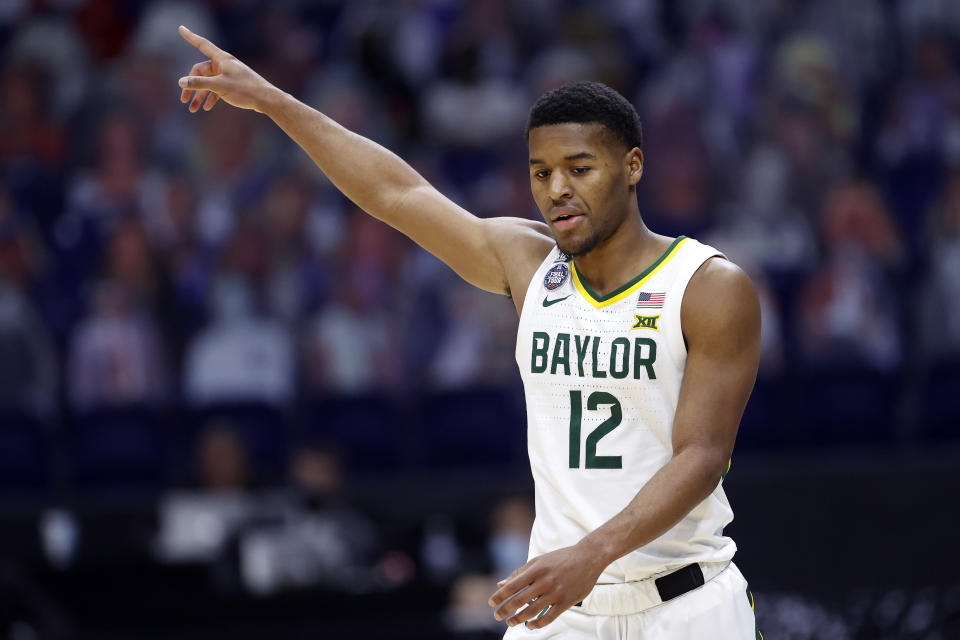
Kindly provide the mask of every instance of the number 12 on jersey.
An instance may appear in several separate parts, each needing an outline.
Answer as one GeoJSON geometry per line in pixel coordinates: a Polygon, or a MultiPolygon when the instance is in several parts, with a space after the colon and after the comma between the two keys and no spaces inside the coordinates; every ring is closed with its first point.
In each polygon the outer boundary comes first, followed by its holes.
{"type": "MultiPolygon", "coordinates": [[[[596,452],[598,442],[621,424],[622,418],[622,411],[620,403],[616,397],[607,392],[595,391],[587,397],[587,411],[595,411],[602,405],[610,405],[610,416],[586,436],[586,452],[584,464],[585,469],[622,469],[622,456],[599,456],[596,452]]],[[[583,410],[582,395],[581,390],[570,390],[571,407],[569,437],[569,468],[573,469],[580,468],[581,448],[581,427],[583,410]]]]}

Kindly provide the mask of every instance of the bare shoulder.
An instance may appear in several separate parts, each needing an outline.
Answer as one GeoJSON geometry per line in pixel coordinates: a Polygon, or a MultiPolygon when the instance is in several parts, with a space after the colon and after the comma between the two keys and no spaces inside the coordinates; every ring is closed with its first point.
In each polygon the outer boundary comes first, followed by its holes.
{"type": "Polygon", "coordinates": [[[759,342],[760,326],[760,310],[759,299],[751,279],[740,267],[724,258],[714,256],[703,263],[691,279],[684,294],[681,310],[681,320],[684,336],[690,346],[697,345],[707,342],[714,349],[726,344],[733,348],[746,343],[759,342]]]}
{"type": "Polygon", "coordinates": [[[505,285],[507,294],[512,298],[519,314],[530,281],[543,261],[556,244],[546,223],[515,217],[500,217],[487,220],[489,239],[503,267],[506,280],[505,285]]]}

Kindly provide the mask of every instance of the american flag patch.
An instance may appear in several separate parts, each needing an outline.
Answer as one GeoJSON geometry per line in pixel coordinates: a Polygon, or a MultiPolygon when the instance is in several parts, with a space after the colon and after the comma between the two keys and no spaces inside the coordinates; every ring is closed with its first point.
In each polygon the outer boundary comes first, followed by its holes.
{"type": "Polygon", "coordinates": [[[650,292],[642,292],[639,294],[636,308],[651,309],[658,309],[662,308],[665,300],[665,292],[652,293],[650,292]]]}

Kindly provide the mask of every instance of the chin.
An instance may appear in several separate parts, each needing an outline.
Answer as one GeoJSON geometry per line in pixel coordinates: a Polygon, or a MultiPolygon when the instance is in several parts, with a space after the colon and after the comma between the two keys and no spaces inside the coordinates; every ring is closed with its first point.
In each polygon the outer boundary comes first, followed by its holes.
{"type": "Polygon", "coordinates": [[[593,250],[599,242],[599,238],[594,236],[590,236],[585,238],[570,238],[561,240],[557,238],[557,245],[562,252],[572,257],[578,257],[586,254],[593,250]]]}

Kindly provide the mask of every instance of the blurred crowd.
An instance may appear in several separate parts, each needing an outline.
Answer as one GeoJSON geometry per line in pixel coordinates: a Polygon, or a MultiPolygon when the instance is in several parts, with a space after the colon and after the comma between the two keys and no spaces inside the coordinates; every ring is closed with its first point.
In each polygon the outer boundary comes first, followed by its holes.
{"type": "MultiPolygon", "coordinates": [[[[342,494],[344,465],[374,468],[404,459],[452,464],[498,459],[522,466],[523,420],[514,355],[515,311],[509,300],[475,290],[415,244],[352,206],[266,117],[220,104],[210,113],[188,114],[176,83],[201,56],[176,34],[182,23],[236,55],[276,85],[403,157],[444,193],[478,216],[540,217],[530,197],[523,129],[529,107],[540,93],[569,81],[594,78],[615,87],[636,105],[644,124],[646,168],[639,192],[641,214],[653,231],[711,242],[749,272],[760,293],[763,313],[762,358],[753,422],[776,445],[780,421],[896,421],[903,434],[921,433],[926,419],[954,426],[960,385],[960,3],[949,0],[484,0],[205,0],[4,0],[0,9],[0,481],[28,479],[45,455],[73,457],[74,477],[108,484],[147,473],[172,432],[178,483],[200,491],[169,494],[161,503],[155,554],[168,561],[229,558],[226,583],[260,594],[316,583],[361,590],[403,586],[417,574],[452,586],[447,622],[454,630],[498,635],[485,604],[493,582],[523,562],[532,514],[526,501],[510,498],[495,507],[482,540],[466,541],[445,515],[429,519],[401,553],[342,494]],[[280,440],[298,406],[321,426],[287,449],[280,440]],[[34,456],[29,429],[60,435],[62,448],[34,456]],[[792,418],[778,390],[797,381],[803,415],[792,418]],[[250,491],[280,485],[287,491],[247,502],[250,491]],[[104,470],[118,460],[129,464],[115,476],[104,470]],[[422,406],[399,399],[435,395],[422,406]]],[[[68,564],[77,534],[70,512],[51,511],[42,528],[48,558],[68,564]]]]}
{"type": "Polygon", "coordinates": [[[764,320],[761,380],[836,370],[901,375],[956,361],[960,343],[960,5],[946,0],[726,1],[408,0],[403,2],[11,0],[0,9],[0,409],[46,422],[114,407],[200,407],[240,400],[281,407],[319,396],[395,395],[519,384],[513,359],[515,313],[509,301],[474,290],[403,236],[358,211],[266,117],[220,104],[211,113],[188,114],[175,83],[200,57],[175,31],[181,22],[239,57],[274,83],[346,125],[399,153],[448,196],[479,216],[538,216],[529,194],[522,132],[528,107],[542,91],[585,77],[607,82],[632,100],[644,121],[647,166],[639,194],[642,215],[654,231],[712,242],[751,274],[761,294],[764,320]]]}

